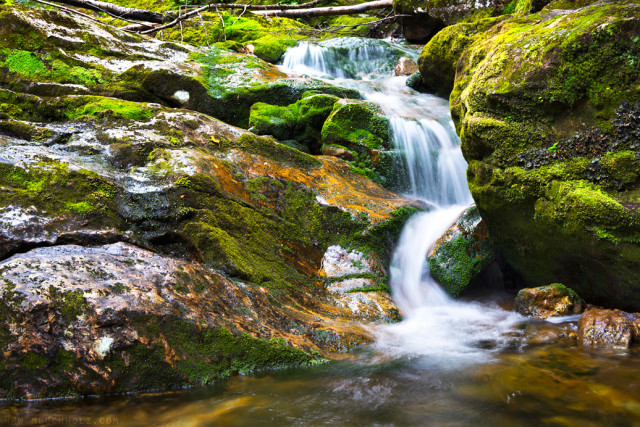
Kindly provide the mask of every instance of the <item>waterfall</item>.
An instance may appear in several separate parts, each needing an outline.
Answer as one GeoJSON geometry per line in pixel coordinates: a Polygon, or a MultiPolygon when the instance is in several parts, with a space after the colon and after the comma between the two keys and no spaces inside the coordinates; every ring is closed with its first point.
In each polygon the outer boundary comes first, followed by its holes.
{"type": "Polygon", "coordinates": [[[420,94],[405,86],[406,77],[390,77],[396,60],[401,56],[417,57],[417,52],[378,40],[374,42],[351,38],[315,44],[303,43],[285,53],[283,64],[285,71],[332,79],[331,83],[358,89],[366,99],[377,104],[391,121],[394,149],[401,153],[399,166],[408,178],[406,191],[407,195],[424,201],[435,208],[411,218],[404,227],[390,266],[390,283],[394,300],[405,318],[400,324],[377,326],[377,348],[387,354],[429,357],[430,363],[458,366],[458,362],[476,361],[509,344],[511,326],[522,318],[514,313],[504,311],[496,305],[462,302],[451,299],[429,274],[427,257],[434,244],[472,202],[465,175],[467,166],[450,115],[447,101],[428,94],[420,94]]]}

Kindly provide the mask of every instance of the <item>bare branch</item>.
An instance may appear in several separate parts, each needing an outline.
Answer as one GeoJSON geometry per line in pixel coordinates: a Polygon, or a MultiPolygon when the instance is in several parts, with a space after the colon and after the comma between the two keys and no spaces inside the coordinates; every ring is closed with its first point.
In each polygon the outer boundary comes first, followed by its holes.
{"type": "Polygon", "coordinates": [[[300,17],[322,16],[355,14],[378,8],[392,7],[393,3],[393,0],[377,0],[373,1],[349,6],[325,7],[288,10],[287,9],[263,11],[256,10],[254,13],[262,16],[271,16],[295,18],[300,17]]]}

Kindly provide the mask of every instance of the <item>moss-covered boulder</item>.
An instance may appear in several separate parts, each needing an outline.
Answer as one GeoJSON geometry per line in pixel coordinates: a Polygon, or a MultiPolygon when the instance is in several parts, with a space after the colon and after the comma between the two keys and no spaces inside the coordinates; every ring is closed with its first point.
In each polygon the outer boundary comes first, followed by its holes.
{"type": "Polygon", "coordinates": [[[294,104],[283,107],[275,106],[264,103],[256,103],[251,107],[249,121],[249,130],[260,135],[271,135],[280,141],[294,140],[309,152],[315,154],[320,154],[321,130],[325,121],[331,113],[335,103],[340,99],[334,95],[318,94],[310,92],[307,94],[303,94],[304,98],[294,104]]]}
{"type": "Polygon", "coordinates": [[[547,286],[523,289],[518,292],[515,301],[515,310],[526,317],[543,318],[572,315],[581,313],[583,309],[583,304],[581,299],[576,292],[559,283],[554,283],[547,286]]]}
{"type": "MultiPolygon", "coordinates": [[[[234,125],[247,128],[250,108],[256,101],[285,106],[300,100],[305,92],[311,90],[359,100],[360,96],[356,90],[338,88],[317,80],[301,78],[290,78],[272,65],[252,55],[242,55],[217,47],[199,49],[189,45],[153,39],[120,31],[113,27],[86,20],[82,21],[56,11],[26,8],[21,6],[0,6],[0,36],[6,41],[0,49],[0,83],[5,88],[18,92],[50,97],[71,94],[93,94],[132,101],[158,103],[166,106],[186,108],[206,113],[234,125]]],[[[10,115],[16,108],[1,101],[0,111],[10,115]]]]}
{"type": "Polygon", "coordinates": [[[433,37],[424,47],[418,60],[420,75],[426,90],[433,92],[437,95],[447,98],[453,88],[457,64],[463,52],[476,40],[482,37],[487,30],[507,18],[505,17],[491,17],[493,18],[480,19],[470,23],[462,23],[446,27],[433,37]]]}
{"type": "Polygon", "coordinates": [[[640,155],[637,141],[640,92],[640,5],[630,2],[606,3],[571,11],[558,11],[513,18],[492,27],[464,51],[458,64],[454,88],[450,98],[452,115],[461,138],[463,154],[469,163],[468,178],[470,189],[496,247],[529,284],[561,282],[576,291],[588,302],[634,309],[640,308],[640,297],[638,277],[640,254],[639,182],[637,172],[640,155]]]}
{"type": "Polygon", "coordinates": [[[432,277],[438,281],[449,295],[456,297],[460,295],[474,279],[480,275],[496,258],[495,250],[488,237],[487,229],[476,207],[472,206],[465,211],[452,226],[435,244],[433,249],[428,256],[428,261],[432,277]]]}

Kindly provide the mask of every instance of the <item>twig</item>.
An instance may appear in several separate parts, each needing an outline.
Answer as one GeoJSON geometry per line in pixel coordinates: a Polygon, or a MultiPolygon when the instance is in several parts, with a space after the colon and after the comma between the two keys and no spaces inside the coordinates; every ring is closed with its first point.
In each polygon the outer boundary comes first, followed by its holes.
{"type": "Polygon", "coordinates": [[[225,43],[227,41],[225,24],[224,21],[223,17],[220,12],[219,12],[216,7],[216,12],[218,13],[222,26],[224,39],[225,43]]]}
{"type": "Polygon", "coordinates": [[[234,4],[216,3],[203,6],[185,14],[166,24],[141,32],[141,34],[146,34],[174,26],[181,21],[188,19],[200,13],[210,9],[215,9],[218,14],[220,15],[219,9],[245,9],[261,11],[283,10],[308,8],[317,4],[325,0],[312,0],[314,1],[298,5],[253,5],[249,6],[248,4],[234,4]]]}
{"type": "Polygon", "coordinates": [[[198,14],[200,21],[201,25],[203,28],[206,36],[207,46],[210,46],[208,34],[208,32],[201,15],[200,13],[198,14]]]}
{"type": "Polygon", "coordinates": [[[247,3],[245,7],[241,13],[234,21],[231,26],[235,25],[235,24],[244,14],[247,10],[247,7],[254,1],[252,0],[247,3]]]}

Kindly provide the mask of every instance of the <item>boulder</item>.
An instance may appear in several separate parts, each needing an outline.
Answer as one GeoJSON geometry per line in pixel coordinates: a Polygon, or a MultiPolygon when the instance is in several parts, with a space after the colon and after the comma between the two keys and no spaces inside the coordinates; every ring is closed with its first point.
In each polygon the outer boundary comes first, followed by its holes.
{"type": "Polygon", "coordinates": [[[640,283],[637,278],[640,267],[640,224],[635,195],[639,188],[640,146],[636,141],[639,132],[640,88],[635,83],[640,77],[635,57],[640,57],[640,7],[637,3],[615,2],[589,6],[578,10],[556,10],[512,18],[491,27],[464,50],[457,64],[454,87],[450,97],[452,116],[461,139],[462,152],[469,164],[467,176],[470,190],[496,248],[521,275],[527,284],[560,282],[567,283],[585,300],[604,306],[640,310],[640,283]]]}
{"type": "Polygon", "coordinates": [[[594,347],[620,349],[628,348],[635,342],[640,341],[640,313],[629,313],[618,310],[592,309],[588,309],[582,316],[578,324],[579,328],[578,334],[580,343],[586,347],[594,347]]]}
{"type": "Polygon", "coordinates": [[[401,57],[398,61],[394,70],[394,76],[408,76],[413,74],[418,71],[418,67],[416,63],[413,59],[406,57],[401,57]]]}
{"type": "Polygon", "coordinates": [[[475,206],[472,206],[465,211],[434,245],[433,249],[428,255],[428,261],[432,277],[441,284],[447,293],[454,297],[459,296],[473,280],[481,274],[496,258],[495,250],[488,237],[487,229],[475,206]]]}
{"type": "Polygon", "coordinates": [[[515,310],[524,316],[536,318],[543,318],[565,316],[579,314],[583,311],[583,304],[581,299],[574,291],[559,283],[555,283],[550,285],[540,287],[523,289],[518,292],[515,301],[515,310]]]}
{"type": "MultiPolygon", "coordinates": [[[[309,90],[357,99],[361,97],[356,90],[334,87],[316,79],[290,78],[272,65],[254,56],[238,54],[216,46],[207,49],[125,33],[110,26],[86,20],[78,20],[58,11],[13,6],[0,6],[0,35],[5,41],[0,56],[0,85],[12,91],[50,97],[73,94],[90,94],[112,97],[132,101],[158,103],[166,106],[186,108],[206,113],[231,124],[247,128],[250,108],[256,101],[283,106],[295,103],[309,90]],[[20,34],[13,30],[21,27],[20,34]]],[[[17,110],[1,101],[0,112],[16,117],[17,110]]],[[[256,56],[265,45],[256,42],[256,56]]],[[[290,47],[297,42],[284,43],[290,47]]]]}

